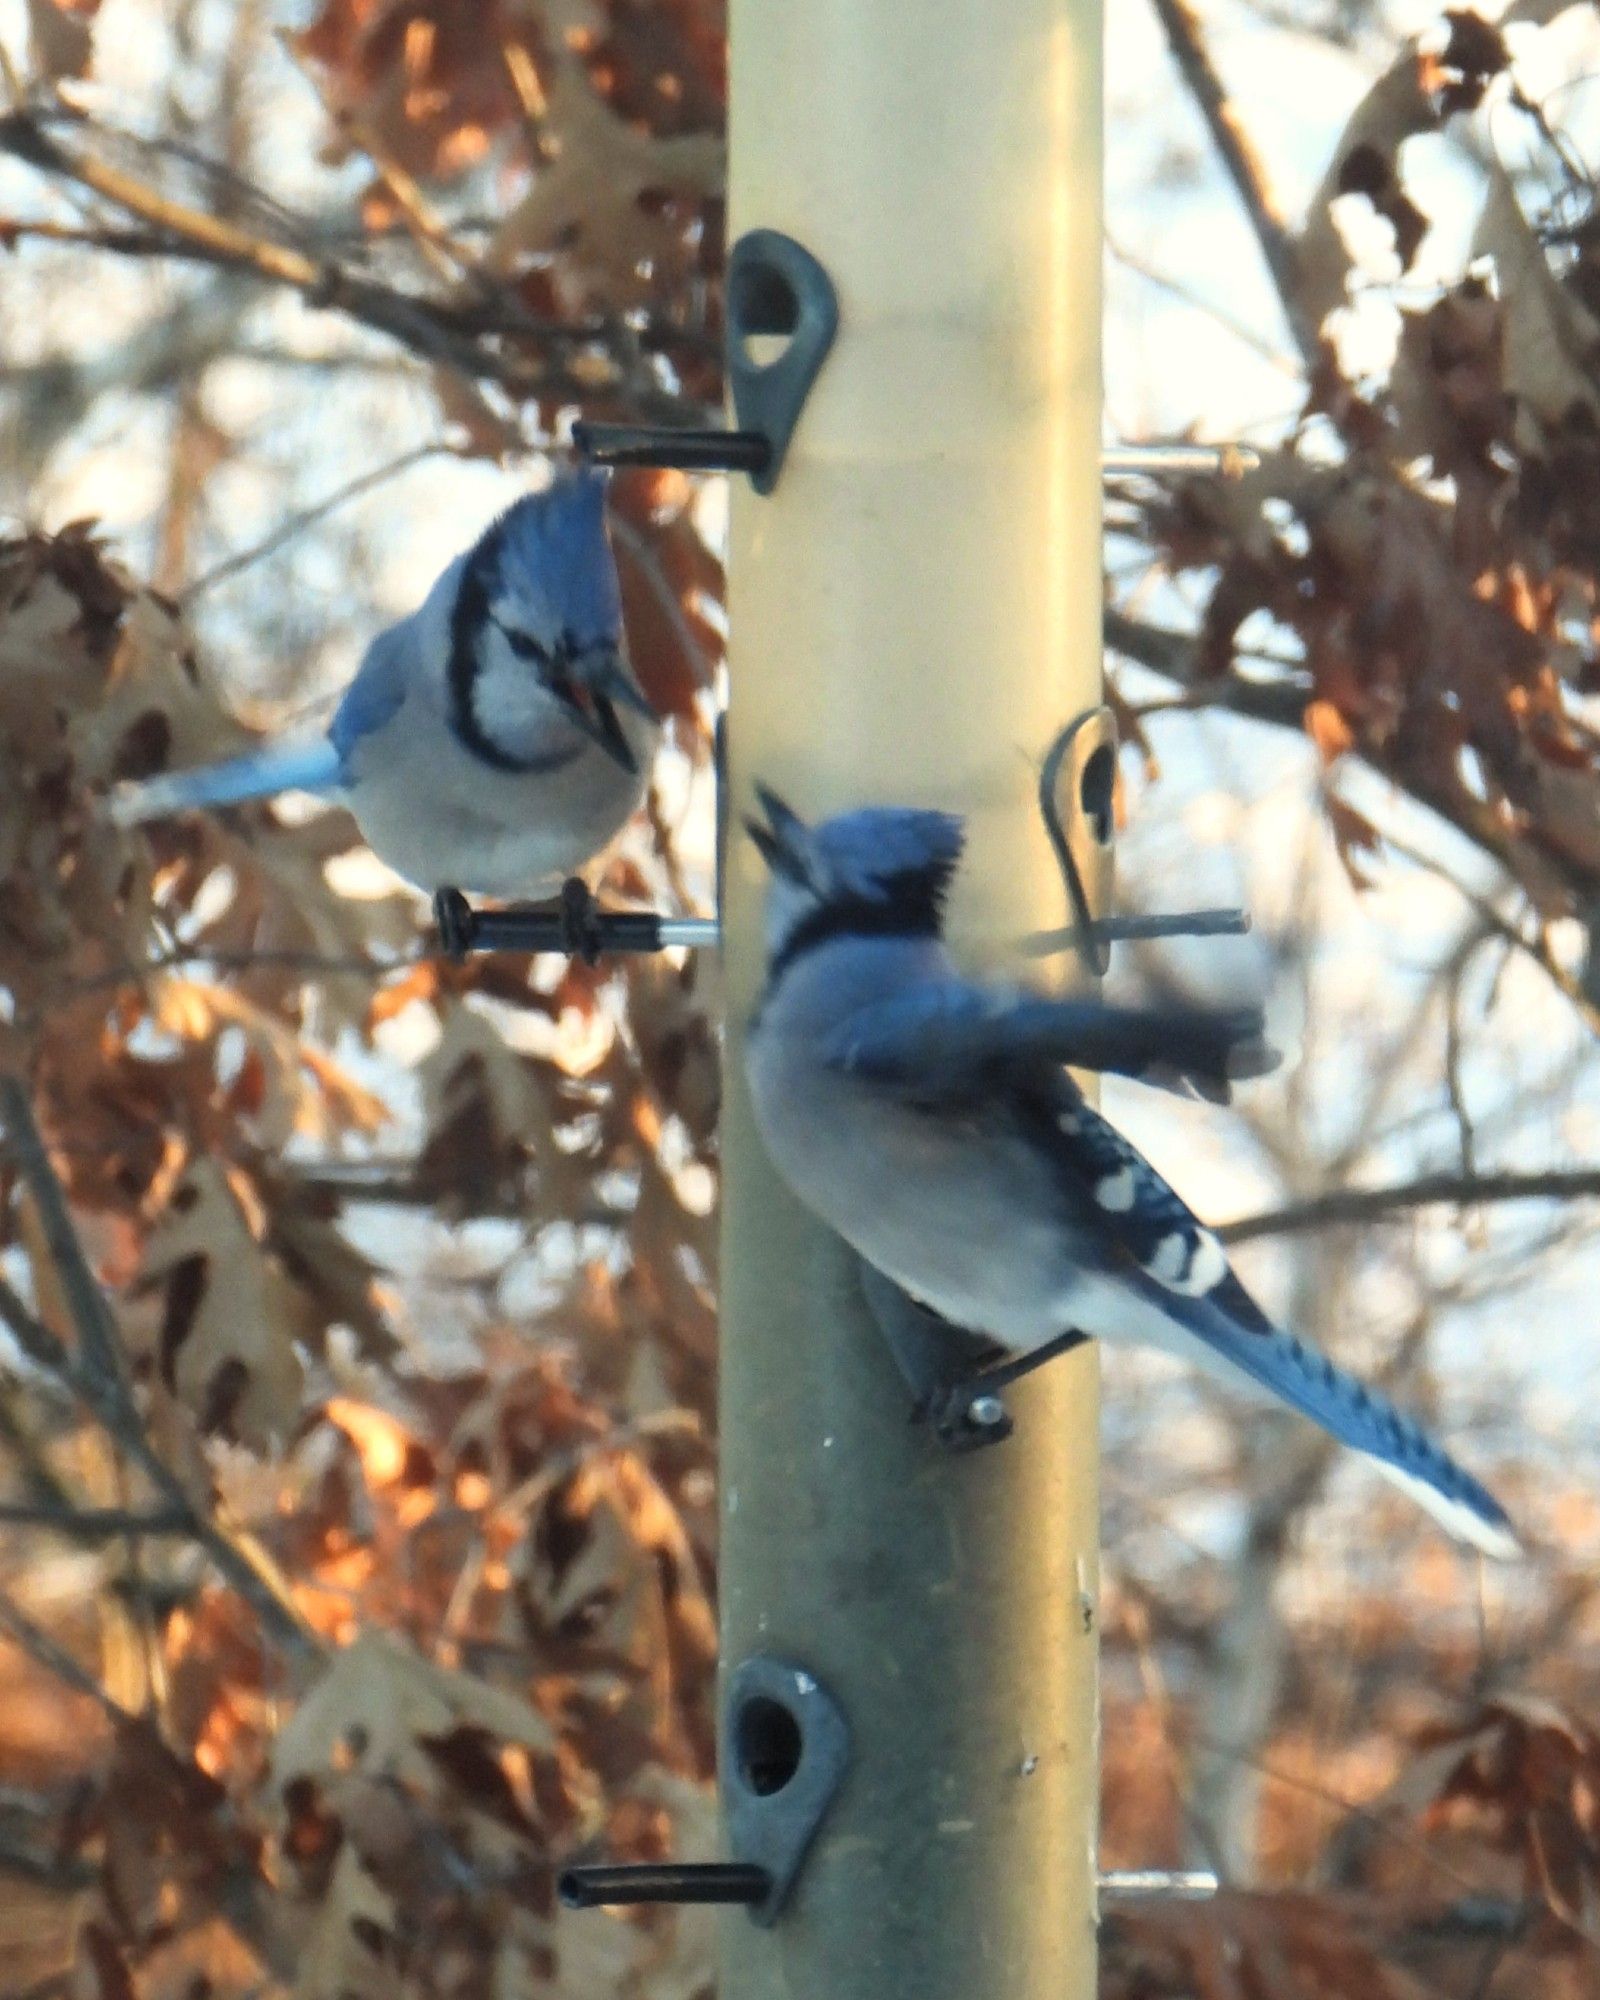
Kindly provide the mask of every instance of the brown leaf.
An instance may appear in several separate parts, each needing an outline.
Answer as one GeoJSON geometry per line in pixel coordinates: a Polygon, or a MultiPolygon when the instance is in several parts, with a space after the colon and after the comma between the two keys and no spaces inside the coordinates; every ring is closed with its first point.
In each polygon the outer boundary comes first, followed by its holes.
{"type": "Polygon", "coordinates": [[[190,1168],[173,1209],[150,1237],[144,1268],[145,1281],[165,1281],[160,1364],[163,1380],[194,1412],[203,1430],[221,1432],[263,1450],[291,1435],[300,1415],[304,1373],[295,1345],[307,1335],[311,1312],[306,1298],[272,1262],[224,1171],[207,1159],[190,1168]]]}
{"type": "Polygon", "coordinates": [[[296,1778],[317,1778],[346,1768],[425,1785],[437,1770],[423,1746],[424,1740],[442,1739],[460,1727],[475,1728],[501,1742],[521,1745],[537,1756],[549,1755],[556,1745],[549,1725],[529,1706],[473,1677],[434,1665],[391,1635],[369,1630],[340,1652],[279,1736],[272,1758],[273,1781],[280,1791],[296,1778]]]}
{"type": "Polygon", "coordinates": [[[1381,847],[1381,834],[1373,823],[1331,792],[1325,798],[1324,807],[1340,861],[1352,886],[1359,891],[1370,887],[1374,879],[1362,864],[1362,857],[1377,853],[1381,847]]]}
{"type": "Polygon", "coordinates": [[[1427,220],[1405,194],[1400,179],[1400,155],[1406,139],[1436,128],[1439,118],[1422,61],[1414,47],[1408,47],[1363,97],[1340,136],[1332,160],[1313,199],[1297,246],[1299,295],[1311,324],[1320,327],[1330,311],[1344,304],[1351,261],[1333,215],[1333,204],[1342,195],[1361,192],[1394,224],[1403,268],[1408,265],[1427,229],[1427,220]]]}
{"type": "Polygon", "coordinates": [[[1343,714],[1328,700],[1319,698],[1307,703],[1303,724],[1316,746],[1324,764],[1330,764],[1354,746],[1355,736],[1343,714]]]}
{"type": "Polygon", "coordinates": [[[1514,188],[1504,169],[1491,165],[1487,200],[1474,237],[1474,251],[1494,257],[1504,326],[1504,386],[1517,407],[1516,438],[1521,449],[1541,456],[1576,419],[1592,425],[1600,421],[1600,391],[1596,385],[1596,368],[1600,358],[1600,323],[1557,281],[1540,242],[1524,216],[1514,188]]]}
{"type": "Polygon", "coordinates": [[[53,82],[87,75],[92,58],[94,21],[101,0],[28,0],[31,54],[38,77],[53,82]]]}
{"type": "Polygon", "coordinates": [[[662,194],[698,205],[720,189],[725,168],[722,137],[710,132],[660,139],[622,120],[596,91],[583,62],[563,51],[546,82],[549,119],[562,136],[560,154],[539,164],[527,189],[498,226],[484,253],[487,268],[509,278],[527,261],[561,251],[553,272],[560,304],[572,312],[640,303],[650,292],[646,271],[682,262],[686,220],[662,194]]]}

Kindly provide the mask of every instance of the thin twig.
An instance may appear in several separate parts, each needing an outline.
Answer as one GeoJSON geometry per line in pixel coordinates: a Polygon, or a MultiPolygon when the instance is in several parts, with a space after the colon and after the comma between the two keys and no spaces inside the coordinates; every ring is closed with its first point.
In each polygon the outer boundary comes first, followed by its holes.
{"type": "MultiPolygon", "coordinates": [[[[575,324],[537,319],[514,300],[428,299],[356,274],[332,260],[253,233],[240,225],[173,199],[85,148],[66,146],[30,111],[16,110],[0,117],[0,152],[8,152],[41,172],[80,185],[161,235],[164,250],[243,271],[297,291],[309,306],[337,310],[434,362],[443,362],[471,379],[497,380],[519,395],[537,388],[582,400],[587,390],[567,366],[574,348],[604,351],[618,373],[617,385],[642,416],[683,420],[686,400],[663,387],[635,357],[652,336],[641,336],[615,317],[575,324]],[[520,350],[491,341],[498,334],[541,347],[542,373],[532,375],[520,350]]],[[[81,118],[74,129],[94,135],[95,127],[81,118]]],[[[676,335],[662,334],[660,345],[678,345],[676,335]]]]}
{"type": "Polygon", "coordinates": [[[192,581],[181,594],[180,603],[186,608],[217,585],[269,557],[314,524],[349,503],[430,458],[450,454],[450,447],[436,441],[419,445],[341,485],[316,502],[291,515],[263,540],[224,560],[192,581]]]}
{"type": "Polygon", "coordinates": [[[57,1507],[0,1501],[0,1526],[27,1527],[77,1540],[96,1541],[125,1536],[191,1536],[193,1524],[187,1512],[174,1508],[143,1510],[108,1507],[57,1507]]]}
{"type": "Polygon", "coordinates": [[[1306,315],[1300,296],[1298,257],[1292,232],[1272,193],[1262,163],[1211,58],[1195,9],[1187,0],[1151,0],[1177,66],[1198,107],[1244,207],[1279,296],[1286,322],[1308,369],[1315,363],[1319,350],[1319,332],[1306,315]]]}
{"type": "Polygon", "coordinates": [[[1567,1201],[1600,1197],[1600,1167],[1523,1173],[1467,1174],[1455,1171],[1426,1174],[1402,1184],[1376,1188],[1340,1189],[1219,1226],[1215,1232],[1224,1243],[1234,1244],[1269,1237],[1386,1220],[1425,1206],[1444,1204],[1466,1206],[1544,1200],[1567,1201]]]}
{"type": "Polygon", "coordinates": [[[1182,281],[1160,270],[1117,241],[1108,233],[1106,239],[1107,252],[1136,277],[1208,318],[1270,366],[1299,380],[1302,373],[1300,364],[1253,330],[1218,303],[1182,281]]]}
{"type": "Polygon", "coordinates": [[[71,1355],[56,1334],[34,1315],[9,1282],[0,1275],[0,1316],[25,1355],[38,1366],[65,1382],[72,1380],[73,1365],[71,1355]]]}
{"type": "Polygon", "coordinates": [[[227,1582],[252,1605],[267,1632],[301,1659],[321,1658],[322,1649],[280,1584],[264,1565],[215,1518],[202,1511],[150,1441],[124,1370],[116,1325],[72,1224],[62,1187],[45,1149],[25,1089],[14,1076],[0,1077],[0,1113],[8,1144],[35,1204],[79,1342],[68,1379],[121,1450],[149,1479],[161,1501],[185,1515],[191,1531],[227,1582]]]}
{"type": "Polygon", "coordinates": [[[23,1611],[7,1593],[0,1592],[0,1631],[62,1684],[95,1703],[115,1722],[128,1723],[134,1719],[130,1711],[117,1702],[91,1673],[52,1636],[23,1611]]]}
{"type": "MultiPolygon", "coordinates": [[[[1203,678],[1199,672],[1195,640],[1187,633],[1146,623],[1110,608],[1103,617],[1105,646],[1187,690],[1186,707],[1216,709],[1302,733],[1305,713],[1312,696],[1308,680],[1256,680],[1232,673],[1203,678]]],[[[1400,786],[1411,801],[1437,816],[1513,875],[1517,874],[1515,843],[1488,804],[1478,805],[1467,793],[1447,791],[1416,770],[1390,771],[1359,745],[1347,754],[1365,763],[1387,781],[1400,786]]],[[[1540,865],[1556,874],[1577,903],[1586,903],[1594,894],[1593,874],[1544,842],[1537,849],[1540,865]]]]}
{"type": "Polygon", "coordinates": [[[119,1404],[127,1392],[120,1345],[106,1300],[89,1267],[70,1216],[60,1182],[51,1166],[25,1090],[15,1077],[0,1077],[0,1117],[4,1124],[6,1140],[34,1202],[50,1258],[62,1286],[67,1307],[80,1341],[73,1368],[97,1407],[119,1404]]]}

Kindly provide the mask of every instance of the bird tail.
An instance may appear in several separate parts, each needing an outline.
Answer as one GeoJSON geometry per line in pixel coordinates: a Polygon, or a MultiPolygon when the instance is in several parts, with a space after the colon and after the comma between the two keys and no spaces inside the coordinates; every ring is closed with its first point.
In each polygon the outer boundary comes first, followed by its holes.
{"type": "Polygon", "coordinates": [[[1380,1395],[1287,1332],[1265,1324],[1260,1330],[1242,1325],[1209,1298],[1180,1296],[1150,1283],[1146,1296],[1167,1318],[1198,1338],[1214,1371],[1236,1381],[1240,1373],[1311,1420],[1335,1439],[1373,1459],[1379,1471],[1405,1492],[1454,1537],[1501,1561],[1519,1554],[1520,1542],[1505,1511],[1485,1487],[1436,1445],[1419,1426],[1380,1395]]]}
{"type": "Polygon", "coordinates": [[[342,774],[339,753],[326,738],[306,744],[268,747],[232,760],[118,785],[109,796],[106,809],[113,823],[125,827],[199,807],[234,804],[291,790],[325,792],[338,786],[342,774]]]}

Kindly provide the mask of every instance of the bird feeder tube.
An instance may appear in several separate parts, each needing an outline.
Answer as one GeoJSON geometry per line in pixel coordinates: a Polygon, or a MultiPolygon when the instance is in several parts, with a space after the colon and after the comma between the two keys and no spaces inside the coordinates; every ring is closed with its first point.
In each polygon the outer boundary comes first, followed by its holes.
{"type": "Polygon", "coordinates": [[[722,1916],[721,2000],[1089,2000],[1095,1985],[1097,1370],[1092,1346],[1064,1356],[1007,1393],[1016,1431],[1004,1445],[953,1458],[907,1421],[907,1391],[866,1309],[851,1253],[800,1209],[765,1158],[743,1087],[741,1034],[762,979],[761,866],[736,828],[760,778],[810,817],[873,801],[930,805],[966,814],[971,842],[952,905],[952,938],[968,965],[1022,972],[1016,939],[1062,921],[1061,882],[1033,797],[1039,761],[1062,721],[1100,702],[1100,5],[1090,0],[1013,0],[996,10],[945,0],[732,0],[730,226],[787,232],[823,263],[838,296],[839,326],[770,495],[731,481],[730,834],[723,915],[728,1021],[722,1280],[722,1641],[725,1672],[766,1653],[797,1662],[828,1688],[850,1727],[850,1762],[779,1920],[763,1928],[737,1907],[722,1916]]]}

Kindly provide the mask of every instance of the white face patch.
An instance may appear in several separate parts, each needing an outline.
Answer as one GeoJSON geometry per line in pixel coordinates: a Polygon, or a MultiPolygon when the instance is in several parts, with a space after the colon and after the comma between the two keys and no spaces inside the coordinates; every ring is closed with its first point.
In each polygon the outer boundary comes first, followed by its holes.
{"type": "Polygon", "coordinates": [[[779,871],[769,878],[765,903],[765,940],[769,959],[778,955],[798,928],[818,908],[820,900],[813,888],[779,871]]]}
{"type": "Polygon", "coordinates": [[[1073,1138],[1082,1131],[1082,1121],[1075,1111],[1065,1110],[1057,1114],[1056,1125],[1063,1135],[1073,1138]]]}
{"type": "Polygon", "coordinates": [[[1094,1198],[1099,1206],[1111,1213],[1126,1213],[1134,1208],[1136,1196],[1136,1176],[1131,1164],[1096,1182],[1094,1188],[1094,1198]]]}
{"type": "Polygon", "coordinates": [[[1197,1229],[1193,1232],[1175,1231],[1162,1238],[1144,1268],[1150,1276],[1170,1290],[1186,1296],[1200,1297],[1208,1293],[1227,1275],[1226,1257],[1218,1240],[1209,1230],[1197,1229]]]}

